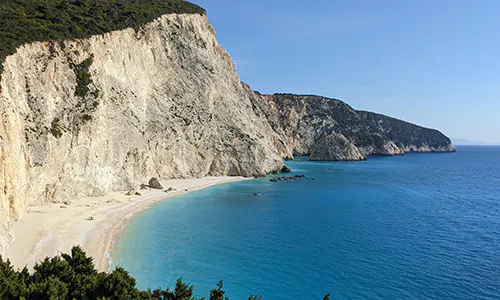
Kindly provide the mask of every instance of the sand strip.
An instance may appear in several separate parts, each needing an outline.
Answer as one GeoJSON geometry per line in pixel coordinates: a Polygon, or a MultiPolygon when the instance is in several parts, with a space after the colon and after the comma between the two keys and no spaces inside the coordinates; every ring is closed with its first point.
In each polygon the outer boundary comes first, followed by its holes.
{"type": "Polygon", "coordinates": [[[165,188],[172,187],[177,191],[168,193],[158,190],[140,190],[141,196],[128,196],[123,192],[114,192],[102,197],[92,197],[75,200],[69,205],[58,204],[30,207],[21,220],[15,222],[13,226],[15,239],[9,246],[7,256],[16,268],[21,268],[25,266],[32,268],[35,263],[46,257],[69,252],[73,245],[81,245],[88,254],[93,257],[97,270],[107,271],[109,267],[109,254],[114,242],[118,240],[121,231],[128,223],[134,214],[157,203],[188,192],[223,183],[246,180],[242,177],[207,177],[199,179],[178,179],[166,180],[161,182],[165,188]],[[95,220],[89,221],[91,215],[95,220]]]}

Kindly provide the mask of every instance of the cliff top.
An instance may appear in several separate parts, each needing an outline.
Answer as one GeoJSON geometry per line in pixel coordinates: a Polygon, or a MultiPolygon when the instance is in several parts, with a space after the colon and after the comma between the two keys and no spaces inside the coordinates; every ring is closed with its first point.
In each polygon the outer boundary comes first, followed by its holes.
{"type": "Polygon", "coordinates": [[[197,5],[181,0],[3,0],[0,4],[0,75],[3,70],[3,61],[7,56],[15,53],[17,47],[29,43],[39,41],[58,41],[70,39],[81,38],[127,28],[138,28],[165,14],[178,13],[205,14],[205,10],[197,5]]]}

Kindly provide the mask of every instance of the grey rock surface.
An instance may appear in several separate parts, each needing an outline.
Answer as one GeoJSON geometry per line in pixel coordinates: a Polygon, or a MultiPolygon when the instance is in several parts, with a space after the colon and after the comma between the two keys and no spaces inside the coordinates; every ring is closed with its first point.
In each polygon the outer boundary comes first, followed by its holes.
{"type": "Polygon", "coordinates": [[[284,140],[286,145],[290,147],[294,155],[310,155],[313,160],[357,160],[367,156],[382,155],[402,155],[406,152],[453,152],[455,149],[450,139],[437,130],[422,127],[397,119],[374,113],[356,110],[340,100],[310,95],[277,94],[273,95],[259,95],[262,102],[262,106],[273,129],[284,140]]]}
{"type": "Polygon", "coordinates": [[[332,133],[321,138],[313,144],[310,155],[310,160],[315,161],[355,161],[366,160],[366,157],[360,153],[359,149],[350,142],[341,134],[337,133],[332,133]]]}

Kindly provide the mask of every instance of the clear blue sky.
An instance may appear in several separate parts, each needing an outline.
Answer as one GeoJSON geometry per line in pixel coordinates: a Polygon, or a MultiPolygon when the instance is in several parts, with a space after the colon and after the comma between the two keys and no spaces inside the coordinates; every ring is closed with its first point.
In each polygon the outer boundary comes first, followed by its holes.
{"type": "Polygon", "coordinates": [[[356,109],[370,110],[407,120],[422,125],[439,129],[451,137],[494,143],[500,143],[500,0],[317,0],[313,1],[275,0],[232,1],[224,0],[194,1],[208,10],[209,19],[216,29],[219,40],[233,58],[241,79],[262,93],[287,92],[305,94],[315,94],[342,99],[356,109]]]}

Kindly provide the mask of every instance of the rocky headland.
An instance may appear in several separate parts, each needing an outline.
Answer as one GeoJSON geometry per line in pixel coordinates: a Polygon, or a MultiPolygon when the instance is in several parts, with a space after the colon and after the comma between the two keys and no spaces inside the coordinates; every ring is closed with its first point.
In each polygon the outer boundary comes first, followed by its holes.
{"type": "Polygon", "coordinates": [[[437,130],[426,128],[376,113],[356,110],[340,100],[311,95],[276,94],[272,95],[260,95],[268,119],[273,129],[282,139],[295,156],[309,156],[313,160],[350,161],[364,160],[369,156],[383,156],[402,155],[406,152],[454,152],[455,149],[450,139],[437,130]]]}

